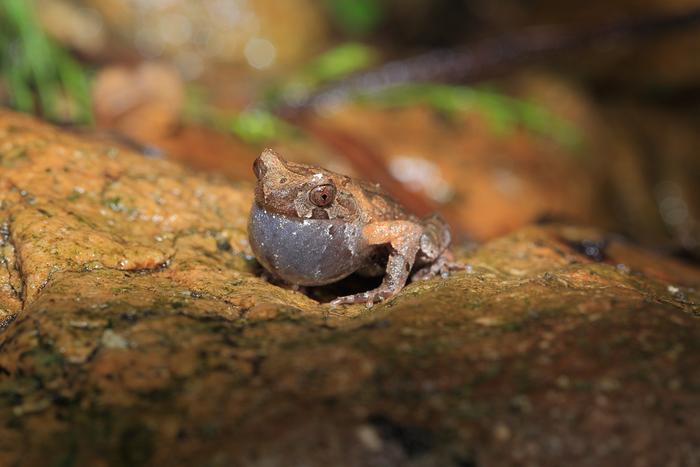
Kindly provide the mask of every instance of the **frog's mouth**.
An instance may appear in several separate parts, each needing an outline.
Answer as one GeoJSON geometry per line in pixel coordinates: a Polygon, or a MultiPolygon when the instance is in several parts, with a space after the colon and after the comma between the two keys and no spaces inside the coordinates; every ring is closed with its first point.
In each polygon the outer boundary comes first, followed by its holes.
{"type": "Polygon", "coordinates": [[[290,218],[300,218],[309,217],[298,212],[296,200],[301,196],[305,196],[303,188],[289,189],[267,189],[263,182],[257,182],[255,189],[255,205],[262,210],[266,211],[290,218]]]}

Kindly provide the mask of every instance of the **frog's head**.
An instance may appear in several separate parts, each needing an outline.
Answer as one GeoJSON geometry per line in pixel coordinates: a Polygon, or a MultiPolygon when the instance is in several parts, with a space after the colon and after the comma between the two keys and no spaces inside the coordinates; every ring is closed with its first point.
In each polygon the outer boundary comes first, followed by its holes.
{"type": "Polygon", "coordinates": [[[252,165],[257,180],[255,199],[258,206],[266,210],[294,218],[307,219],[354,219],[358,214],[357,204],[352,194],[344,188],[352,182],[350,178],[318,167],[285,161],[281,156],[271,149],[265,149],[252,165]]]}

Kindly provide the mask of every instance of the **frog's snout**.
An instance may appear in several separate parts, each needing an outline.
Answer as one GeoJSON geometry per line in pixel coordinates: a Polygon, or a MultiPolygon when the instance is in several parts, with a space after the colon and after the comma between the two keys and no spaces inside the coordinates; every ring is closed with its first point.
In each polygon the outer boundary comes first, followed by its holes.
{"type": "Polygon", "coordinates": [[[253,171],[255,175],[258,180],[262,180],[262,179],[267,171],[267,169],[263,161],[261,156],[257,157],[259,158],[256,158],[253,164],[253,171]]]}
{"type": "Polygon", "coordinates": [[[253,162],[253,170],[257,179],[261,181],[268,171],[278,171],[286,169],[284,160],[274,151],[270,149],[265,149],[257,159],[253,162]]]}

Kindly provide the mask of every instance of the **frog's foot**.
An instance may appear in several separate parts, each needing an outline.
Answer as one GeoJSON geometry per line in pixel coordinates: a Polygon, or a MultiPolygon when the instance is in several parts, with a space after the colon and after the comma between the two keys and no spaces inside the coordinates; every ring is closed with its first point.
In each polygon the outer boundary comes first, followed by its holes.
{"type": "Polygon", "coordinates": [[[371,308],[376,302],[382,301],[392,297],[398,293],[398,290],[392,290],[389,288],[380,286],[379,288],[365,292],[347,296],[339,297],[329,303],[334,307],[343,304],[349,304],[364,303],[367,308],[371,308]]]}
{"type": "Polygon", "coordinates": [[[442,278],[447,278],[452,270],[453,271],[465,270],[466,265],[455,260],[450,252],[445,252],[432,263],[431,264],[420,269],[411,276],[412,282],[431,279],[439,274],[442,278]]]}

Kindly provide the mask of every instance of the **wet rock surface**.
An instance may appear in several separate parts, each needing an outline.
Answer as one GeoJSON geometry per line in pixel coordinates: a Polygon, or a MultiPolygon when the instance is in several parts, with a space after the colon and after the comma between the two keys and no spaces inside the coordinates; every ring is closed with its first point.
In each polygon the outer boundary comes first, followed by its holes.
{"type": "Polygon", "coordinates": [[[469,267],[447,279],[411,284],[397,298],[368,310],[360,306],[333,309],[300,293],[262,281],[246,240],[245,224],[252,197],[251,186],[191,175],[178,166],[76,138],[23,116],[2,111],[0,115],[0,314],[0,465],[169,465],[337,466],[610,465],[697,465],[700,461],[700,270],[590,229],[559,225],[531,226],[460,254],[469,267]]]}

